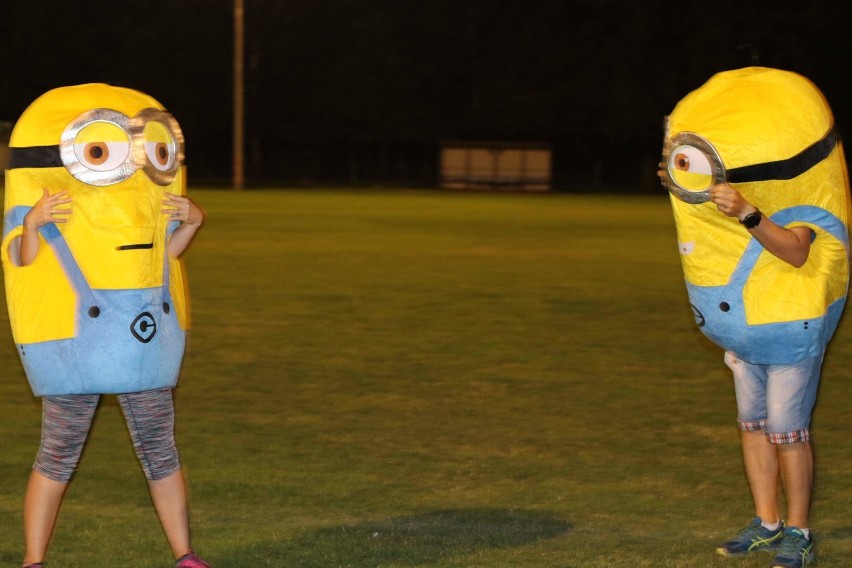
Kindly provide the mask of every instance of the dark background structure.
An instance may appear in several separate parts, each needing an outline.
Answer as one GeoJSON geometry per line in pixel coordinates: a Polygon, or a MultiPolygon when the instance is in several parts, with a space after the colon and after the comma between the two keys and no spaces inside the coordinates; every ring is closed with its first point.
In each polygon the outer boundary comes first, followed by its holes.
{"type": "MultiPolygon", "coordinates": [[[[723,0],[682,2],[650,0],[245,0],[246,179],[249,185],[382,184],[428,186],[436,183],[438,147],[441,140],[547,141],[553,148],[553,185],[556,190],[658,190],[655,174],[664,116],[680,98],[718,71],[756,64],[795,70],[812,79],[826,94],[842,133],[852,128],[852,91],[850,22],[843,2],[824,0],[808,2],[723,0]]],[[[102,81],[136,88],[155,96],[179,119],[186,137],[190,181],[227,184],[231,175],[232,133],[233,5],[231,0],[32,1],[0,3],[0,70],[0,121],[13,122],[34,98],[55,86],[102,81]]]]}

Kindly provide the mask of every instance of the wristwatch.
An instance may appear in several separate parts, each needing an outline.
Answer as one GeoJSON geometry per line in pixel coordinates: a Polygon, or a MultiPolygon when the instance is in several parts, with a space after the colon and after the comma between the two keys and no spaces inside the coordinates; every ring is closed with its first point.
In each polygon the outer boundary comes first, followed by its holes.
{"type": "Polygon", "coordinates": [[[750,229],[756,228],[760,224],[762,217],[762,213],[756,209],[755,211],[749,214],[743,218],[740,222],[745,228],[750,229]]]}

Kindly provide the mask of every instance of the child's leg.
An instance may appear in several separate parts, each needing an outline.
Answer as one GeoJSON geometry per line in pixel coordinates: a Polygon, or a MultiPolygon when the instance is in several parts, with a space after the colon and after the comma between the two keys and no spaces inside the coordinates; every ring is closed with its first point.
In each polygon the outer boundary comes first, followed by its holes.
{"type": "Polygon", "coordinates": [[[46,552],[64,494],[68,483],[62,483],[48,478],[32,470],[27,488],[24,505],[24,520],[25,548],[24,565],[33,564],[44,560],[46,552]]]}
{"type": "Polygon", "coordinates": [[[118,399],[123,410],[136,452],[147,478],[153,503],[175,558],[181,557],[190,551],[190,534],[186,491],[174,438],[174,408],[171,389],[160,389],[119,395],[118,399]]]}
{"type": "Polygon", "coordinates": [[[149,488],[154,506],[175,558],[179,558],[191,552],[191,547],[187,500],[183,475],[180,469],[167,477],[159,480],[148,480],[149,488]]]}
{"type": "Polygon", "coordinates": [[[43,397],[42,435],[40,448],[29,480],[24,503],[25,565],[43,561],[67,485],[75,470],[84,446],[99,399],[98,395],[74,395],[58,397],[43,397]]]}

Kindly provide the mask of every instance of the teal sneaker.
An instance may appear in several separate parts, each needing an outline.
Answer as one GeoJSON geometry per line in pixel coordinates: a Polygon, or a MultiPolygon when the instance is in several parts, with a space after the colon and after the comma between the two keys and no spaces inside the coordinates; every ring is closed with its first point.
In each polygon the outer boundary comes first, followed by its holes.
{"type": "Polygon", "coordinates": [[[814,545],[813,537],[807,538],[799,528],[793,527],[787,527],[784,532],[784,535],[772,566],[772,568],[802,568],[815,561],[815,555],[813,551],[814,545]]]}
{"type": "Polygon", "coordinates": [[[755,517],[748,526],[741,530],[736,537],[726,542],[716,549],[716,553],[721,556],[726,557],[757,551],[775,550],[780,545],[784,536],[784,526],[783,521],[777,530],[771,531],[762,526],[762,522],[759,517],[755,517]]]}

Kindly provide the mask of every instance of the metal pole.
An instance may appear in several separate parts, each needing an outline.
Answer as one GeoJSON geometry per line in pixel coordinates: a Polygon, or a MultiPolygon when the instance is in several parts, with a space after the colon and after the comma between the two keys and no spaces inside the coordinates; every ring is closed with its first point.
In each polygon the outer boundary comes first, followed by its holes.
{"type": "Polygon", "coordinates": [[[234,0],[234,72],[233,97],[234,101],[233,118],[233,188],[239,190],[244,188],[244,5],[243,0],[234,0]]]}

